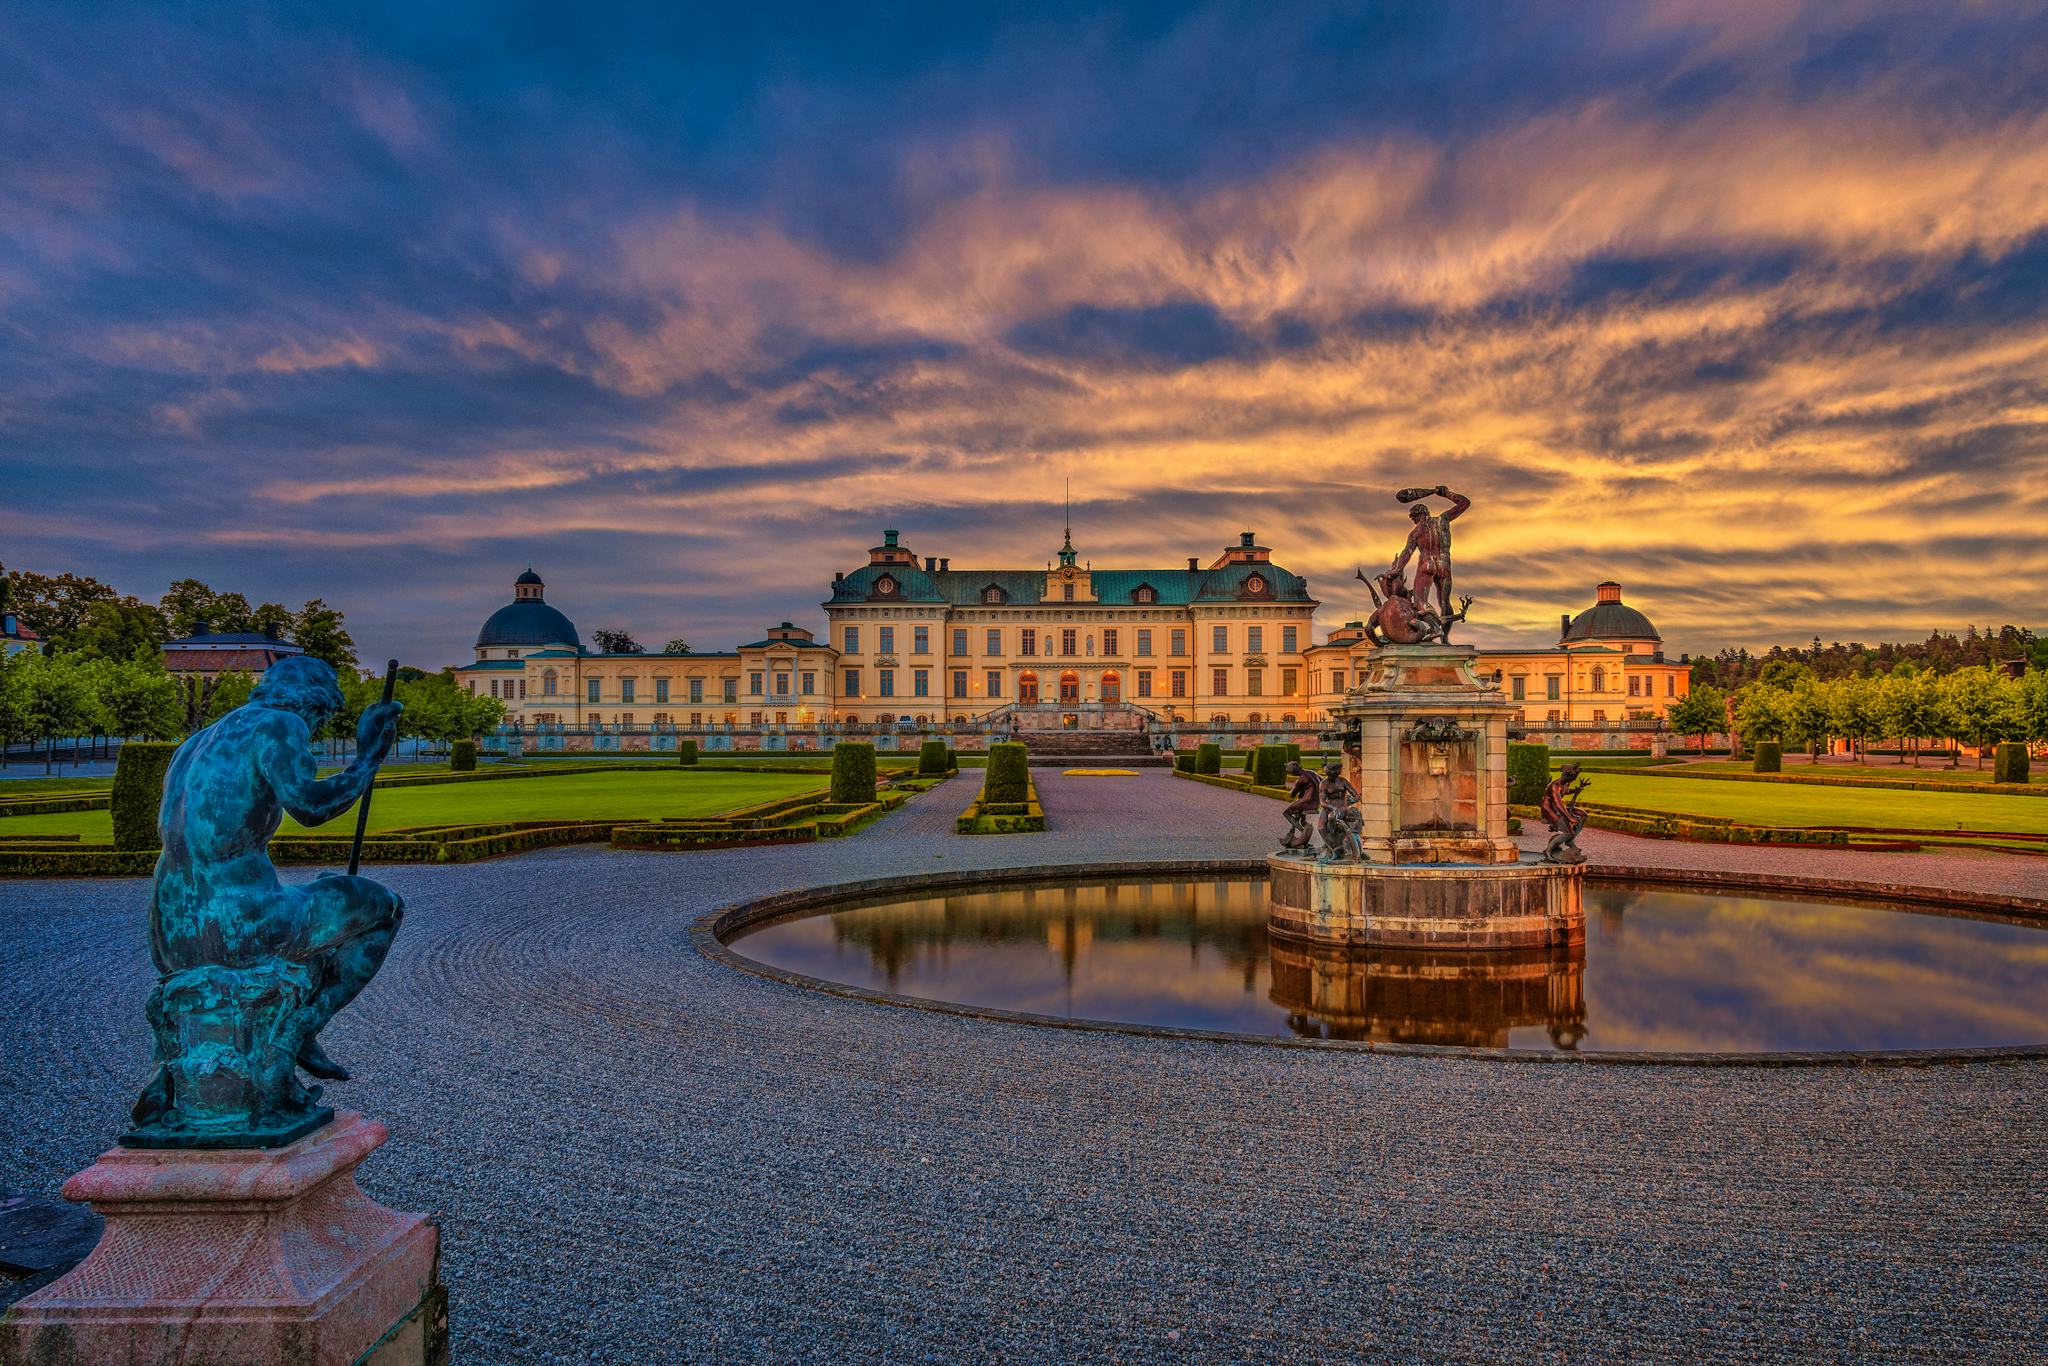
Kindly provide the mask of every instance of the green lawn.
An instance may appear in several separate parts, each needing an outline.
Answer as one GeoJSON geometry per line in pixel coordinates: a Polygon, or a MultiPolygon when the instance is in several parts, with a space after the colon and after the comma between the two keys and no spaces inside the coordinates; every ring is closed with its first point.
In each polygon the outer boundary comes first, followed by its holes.
{"type": "MultiPolygon", "coordinates": [[[[1788,755],[1782,771],[1785,776],[1808,776],[1846,782],[1907,779],[1964,784],[1991,783],[1995,776],[1989,761],[1979,770],[1974,759],[1965,760],[1963,767],[1949,769],[1943,760],[1930,759],[1917,769],[1910,765],[1876,764],[1862,765],[1833,763],[1817,765],[1795,761],[1788,755]]],[[[1685,769],[1698,772],[1751,774],[1753,769],[1750,761],[1709,760],[1685,763],[1685,769]]],[[[2030,784],[2048,785],[2048,766],[2037,762],[2030,776],[2030,784]]]]}
{"type": "MultiPolygon", "coordinates": [[[[372,800],[371,829],[515,820],[645,818],[710,815],[829,786],[820,774],[721,773],[694,771],[673,765],[642,771],[618,771],[380,790],[372,800]]],[[[111,841],[111,819],[107,810],[0,818],[0,836],[79,832],[86,840],[111,841]]],[[[352,828],[346,815],[321,828],[330,833],[345,833],[352,828]]],[[[293,832],[304,828],[287,818],[282,831],[293,832]]]]}
{"type": "Polygon", "coordinates": [[[1966,829],[2031,834],[2048,834],[2048,802],[2031,796],[1932,792],[1808,785],[1689,780],[1681,777],[1587,774],[1593,780],[1583,796],[1586,801],[1689,814],[1723,817],[1742,822],[1780,826],[1867,826],[1931,830],[1966,829]]]}

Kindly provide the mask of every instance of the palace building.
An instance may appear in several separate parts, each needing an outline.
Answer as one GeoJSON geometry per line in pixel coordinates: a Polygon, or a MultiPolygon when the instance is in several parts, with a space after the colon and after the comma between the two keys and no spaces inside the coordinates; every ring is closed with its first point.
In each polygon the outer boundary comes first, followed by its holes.
{"type": "MultiPolygon", "coordinates": [[[[624,732],[833,725],[925,726],[974,722],[1023,729],[1145,729],[1160,725],[1274,731],[1312,728],[1356,683],[1371,645],[1361,622],[1348,622],[1320,643],[1313,638],[1316,601],[1303,578],[1278,565],[1249,530],[1218,555],[1170,568],[1096,569],[1076,554],[1070,530],[1044,568],[952,568],[950,557],[919,556],[890,529],[857,568],[835,574],[822,608],[828,626],[823,641],[787,620],[732,651],[670,655],[597,653],[585,648],[573,621],[545,600],[543,580],[530,568],[515,581],[513,600],[490,615],[475,641],[476,660],[457,671],[469,691],[500,697],[521,727],[624,732]]],[[[1497,673],[1530,732],[1593,730],[1660,718],[1687,690],[1689,661],[1666,661],[1655,626],[1607,581],[1587,610],[1563,616],[1555,645],[1480,651],[1482,669],[1497,673]]]]}

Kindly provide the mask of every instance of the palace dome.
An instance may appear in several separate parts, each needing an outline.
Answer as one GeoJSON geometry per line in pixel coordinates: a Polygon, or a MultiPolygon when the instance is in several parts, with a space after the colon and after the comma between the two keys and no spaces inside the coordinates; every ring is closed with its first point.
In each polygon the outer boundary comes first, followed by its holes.
{"type": "Polygon", "coordinates": [[[475,643],[477,648],[518,646],[527,648],[561,643],[581,650],[581,641],[576,627],[561,611],[545,603],[543,596],[544,586],[540,577],[530,567],[515,580],[515,600],[494,612],[483,625],[475,643]]]}
{"type": "Polygon", "coordinates": [[[1612,639],[1661,641],[1661,637],[1653,623],[1644,613],[1621,602],[1621,586],[1612,580],[1598,584],[1596,604],[1567,621],[1562,636],[1562,642],[1612,639]]]}

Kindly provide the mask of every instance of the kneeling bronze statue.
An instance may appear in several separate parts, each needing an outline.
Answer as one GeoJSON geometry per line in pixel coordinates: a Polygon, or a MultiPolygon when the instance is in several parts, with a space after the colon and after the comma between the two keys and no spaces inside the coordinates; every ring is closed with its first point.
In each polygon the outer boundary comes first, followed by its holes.
{"type": "Polygon", "coordinates": [[[281,885],[267,848],[285,813],[307,826],[321,825],[350,808],[367,790],[393,743],[399,705],[386,701],[366,708],[357,728],[357,757],[346,769],[325,779],[317,777],[310,739],[344,703],[333,670],[320,660],[297,655],[273,665],[245,703],[181,744],[167,773],[159,819],[163,848],[155,873],[149,919],[152,956],[160,977],[147,1005],[157,1070],[133,1109],[134,1129],[122,1141],[137,1147],[279,1147],[325,1123],[333,1111],[318,1104],[322,1088],[301,1084],[297,1070],[325,1080],[347,1080],[348,1072],[323,1052],[318,1033],[368,983],[388,953],[402,918],[403,904],[393,891],[367,878],[329,872],[299,887],[281,885]]]}
{"type": "Polygon", "coordinates": [[[1320,779],[1297,761],[1291,760],[1285,765],[1284,772],[1290,780],[1290,801],[1282,813],[1289,825],[1278,855],[1309,854],[1315,835],[1309,816],[1320,808],[1320,779]]]}
{"type": "Polygon", "coordinates": [[[1580,776],[1580,766],[1574,762],[1562,765],[1558,777],[1550,782],[1540,800],[1539,811],[1552,830],[1542,861],[1555,864],[1577,864],[1585,861],[1585,856],[1575,843],[1588,818],[1576,800],[1589,783],[1580,776]]]}
{"type": "Polygon", "coordinates": [[[1359,793],[1342,774],[1342,764],[1332,760],[1325,767],[1320,784],[1320,815],[1319,830],[1325,851],[1318,862],[1362,862],[1362,814],[1357,807],[1359,793]]]}

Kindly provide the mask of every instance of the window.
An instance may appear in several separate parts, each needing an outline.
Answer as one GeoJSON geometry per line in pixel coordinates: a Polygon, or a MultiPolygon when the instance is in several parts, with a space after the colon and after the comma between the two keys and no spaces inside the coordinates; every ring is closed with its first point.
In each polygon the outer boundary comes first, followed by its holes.
{"type": "Polygon", "coordinates": [[[956,698],[965,698],[968,694],[968,673],[964,670],[955,670],[952,675],[952,696],[956,698]]]}
{"type": "Polygon", "coordinates": [[[1170,674],[1170,696],[1181,699],[1187,695],[1187,670],[1172,670],[1170,674]]]}
{"type": "Polygon", "coordinates": [[[671,718],[668,713],[662,712],[658,712],[654,714],[653,723],[657,728],[668,726],[671,718]]]}
{"type": "Polygon", "coordinates": [[[1561,696],[1561,680],[1559,675],[1555,674],[1546,675],[1546,700],[1558,700],[1561,696]]]}
{"type": "Polygon", "coordinates": [[[858,697],[860,693],[860,671],[856,669],[845,669],[843,673],[843,695],[847,697],[858,697]]]}
{"type": "Polygon", "coordinates": [[[1298,648],[1298,628],[1292,625],[1282,626],[1282,644],[1281,648],[1283,653],[1296,653],[1298,648]]]}
{"type": "Polygon", "coordinates": [[[883,626],[878,628],[878,653],[885,655],[895,653],[895,635],[893,626],[883,626]]]}
{"type": "Polygon", "coordinates": [[[689,680],[688,699],[693,704],[701,704],[704,700],[704,679],[694,677],[689,680]]]}
{"type": "Polygon", "coordinates": [[[699,711],[692,711],[690,715],[689,725],[693,728],[701,727],[702,723],[702,713],[699,711]]]}
{"type": "Polygon", "coordinates": [[[997,670],[987,670],[985,679],[987,696],[992,699],[1002,696],[1002,673],[997,670]]]}
{"type": "Polygon", "coordinates": [[[1104,629],[1102,637],[1102,653],[1106,656],[1114,656],[1118,653],[1119,639],[1120,632],[1116,629],[1104,629]]]}
{"type": "Polygon", "coordinates": [[[916,654],[930,654],[929,628],[923,626],[913,627],[913,639],[912,652],[916,654]]]}
{"type": "Polygon", "coordinates": [[[627,713],[622,713],[619,719],[619,723],[621,730],[632,730],[635,718],[633,713],[627,713]]]}
{"type": "Polygon", "coordinates": [[[1593,713],[1592,719],[1595,724],[1604,724],[1607,720],[1607,715],[1605,711],[1597,709],[1593,713]]]}
{"type": "Polygon", "coordinates": [[[1170,654],[1177,657],[1187,655],[1187,631],[1183,628],[1175,628],[1170,631],[1170,654]]]}
{"type": "Polygon", "coordinates": [[[1341,669],[1334,669],[1331,675],[1331,686],[1333,691],[1343,692],[1346,686],[1346,672],[1341,669]]]}
{"type": "Polygon", "coordinates": [[[1224,696],[1228,694],[1228,686],[1229,672],[1227,668],[1214,668],[1212,672],[1212,696],[1224,696]]]}
{"type": "Polygon", "coordinates": [[[738,701],[738,678],[726,678],[721,680],[722,686],[722,700],[729,705],[738,701]]]}
{"type": "Polygon", "coordinates": [[[1036,631],[1032,628],[1024,628],[1020,634],[1020,653],[1025,656],[1035,655],[1036,650],[1036,631]]]}
{"type": "Polygon", "coordinates": [[[1002,654],[1001,632],[999,628],[990,628],[986,630],[985,653],[991,656],[998,656],[1002,654]]]}
{"type": "Polygon", "coordinates": [[[803,671],[800,676],[800,683],[801,693],[807,696],[814,695],[816,691],[816,671],[803,671]]]}
{"type": "Polygon", "coordinates": [[[1604,667],[1595,665],[1591,673],[1591,690],[1595,692],[1602,692],[1606,690],[1606,672],[1604,667]]]}
{"type": "Polygon", "coordinates": [[[542,680],[542,691],[544,696],[552,697],[557,695],[558,687],[557,675],[553,669],[543,671],[542,680]]]}
{"type": "Polygon", "coordinates": [[[878,695],[882,697],[893,697],[895,693],[895,670],[886,668],[878,670],[878,695]]]}
{"type": "Polygon", "coordinates": [[[930,688],[929,683],[930,673],[929,669],[915,669],[913,673],[913,695],[919,697],[926,697],[930,695],[930,688]]]}
{"type": "Polygon", "coordinates": [[[982,601],[987,604],[1000,604],[1003,599],[1002,591],[999,587],[991,586],[983,589],[982,601]]]}
{"type": "Polygon", "coordinates": [[[587,679],[587,702],[594,703],[601,701],[601,681],[596,678],[587,679]]]}
{"type": "Polygon", "coordinates": [[[952,630],[952,653],[957,656],[962,656],[968,653],[968,638],[969,634],[967,628],[962,627],[952,630]]]}
{"type": "Polygon", "coordinates": [[[1263,630],[1261,626],[1254,625],[1247,628],[1246,635],[1246,653],[1259,653],[1263,651],[1263,630]]]}
{"type": "Polygon", "coordinates": [[[1281,670],[1281,693],[1286,696],[1292,696],[1298,691],[1299,679],[1299,672],[1297,668],[1285,667],[1281,670]]]}
{"type": "Polygon", "coordinates": [[[1063,600],[1070,602],[1075,600],[1075,584],[1068,582],[1063,585],[1063,600]]]}
{"type": "Polygon", "coordinates": [[[1667,697],[1676,695],[1676,674],[1667,674],[1666,679],[1666,693],[1667,697]]]}
{"type": "Polygon", "coordinates": [[[1227,627],[1219,625],[1212,628],[1212,644],[1211,648],[1213,653],[1228,653],[1228,631],[1227,627]]]}
{"type": "Polygon", "coordinates": [[[1631,697],[1640,696],[1640,686],[1643,680],[1640,677],[1631,675],[1628,679],[1628,693],[1631,697]]]}
{"type": "Polygon", "coordinates": [[[1526,678],[1522,676],[1515,676],[1510,681],[1512,699],[1519,702],[1526,700],[1526,678]]]}
{"type": "Polygon", "coordinates": [[[521,700],[525,700],[527,693],[527,685],[526,681],[523,677],[518,683],[519,696],[521,700]]]}
{"type": "Polygon", "coordinates": [[[663,678],[659,678],[655,681],[656,693],[655,699],[657,703],[667,703],[670,699],[670,680],[663,678]]]}
{"type": "Polygon", "coordinates": [[[775,695],[779,697],[788,697],[791,692],[791,675],[787,673],[777,673],[775,677],[775,695]]]}
{"type": "Polygon", "coordinates": [[[1140,604],[1154,604],[1157,600],[1156,590],[1148,585],[1137,588],[1133,595],[1134,601],[1140,604]]]}
{"type": "Polygon", "coordinates": [[[860,652],[860,634],[858,626],[848,625],[843,628],[843,653],[850,654],[856,654],[860,652]]]}
{"type": "Polygon", "coordinates": [[[1061,633],[1061,654],[1068,656],[1072,656],[1077,653],[1077,632],[1073,629],[1064,629],[1061,633]]]}
{"type": "Polygon", "coordinates": [[[763,720],[763,713],[758,710],[750,712],[749,716],[750,724],[754,726],[759,726],[763,720]]]}
{"type": "Polygon", "coordinates": [[[588,714],[587,718],[590,725],[594,728],[601,729],[603,723],[601,714],[592,712],[588,714]]]}
{"type": "Polygon", "coordinates": [[[1247,687],[1246,691],[1248,696],[1258,697],[1263,695],[1263,669],[1256,667],[1248,667],[1246,673],[1247,687]]]}
{"type": "Polygon", "coordinates": [[[1139,670],[1136,674],[1136,695],[1141,698],[1150,698],[1152,694],[1153,673],[1149,670],[1139,670]]]}
{"type": "Polygon", "coordinates": [[[632,702],[636,700],[637,681],[632,678],[625,678],[620,681],[620,699],[625,702],[632,702]]]}
{"type": "Polygon", "coordinates": [[[763,673],[759,671],[752,671],[749,676],[749,689],[750,695],[760,695],[763,691],[763,673]]]}
{"type": "Polygon", "coordinates": [[[1136,654],[1141,657],[1148,657],[1152,655],[1152,631],[1148,628],[1139,628],[1136,632],[1136,654]]]}
{"type": "Polygon", "coordinates": [[[1560,722],[1561,713],[1555,709],[1550,709],[1546,715],[1546,720],[1548,724],[1555,725],[1560,722]]]}

